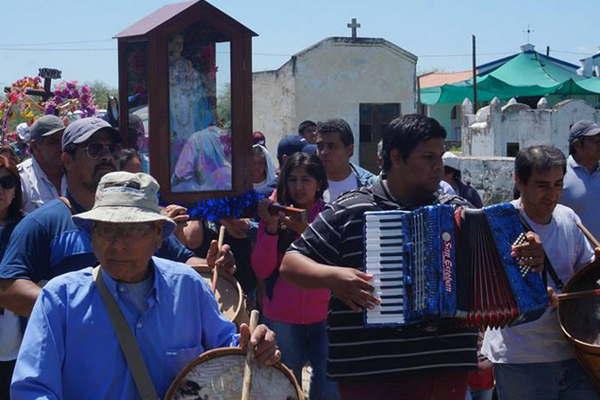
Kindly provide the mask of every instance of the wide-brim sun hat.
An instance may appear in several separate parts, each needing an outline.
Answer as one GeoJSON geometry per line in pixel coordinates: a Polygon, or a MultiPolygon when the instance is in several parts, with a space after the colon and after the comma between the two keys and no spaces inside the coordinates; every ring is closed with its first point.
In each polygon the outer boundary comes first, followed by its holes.
{"type": "Polygon", "coordinates": [[[133,223],[162,222],[163,226],[162,234],[164,239],[170,235],[176,227],[175,222],[163,214],[158,203],[158,192],[160,187],[153,177],[144,173],[131,173],[122,171],[105,174],[99,183],[96,193],[94,205],[91,210],[73,215],[73,222],[82,229],[91,232],[94,222],[121,223],[133,223]]]}

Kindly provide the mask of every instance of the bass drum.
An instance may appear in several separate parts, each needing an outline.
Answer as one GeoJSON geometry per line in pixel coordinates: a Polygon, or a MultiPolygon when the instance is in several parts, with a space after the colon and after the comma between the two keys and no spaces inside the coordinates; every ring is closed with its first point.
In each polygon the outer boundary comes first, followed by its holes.
{"type": "MultiPolygon", "coordinates": [[[[205,352],[181,371],[174,380],[166,394],[165,400],[239,400],[242,396],[242,386],[246,354],[240,348],[220,348],[205,352]]],[[[252,382],[250,394],[250,400],[303,400],[302,392],[292,372],[280,362],[270,367],[252,367],[252,382]]]]}
{"type": "MultiPolygon", "coordinates": [[[[239,327],[240,324],[249,322],[249,318],[246,305],[246,299],[240,284],[234,277],[223,275],[218,275],[216,287],[215,297],[224,316],[239,327]]],[[[204,267],[193,267],[205,280],[211,286],[212,273],[204,267]]]]}
{"type": "MultiPolygon", "coordinates": [[[[558,316],[561,328],[569,341],[573,345],[579,362],[590,376],[597,390],[600,391],[600,296],[587,296],[581,298],[559,301],[558,316]]],[[[564,288],[563,293],[575,292],[600,288],[600,261],[595,261],[577,272],[567,283],[564,288]]]]}

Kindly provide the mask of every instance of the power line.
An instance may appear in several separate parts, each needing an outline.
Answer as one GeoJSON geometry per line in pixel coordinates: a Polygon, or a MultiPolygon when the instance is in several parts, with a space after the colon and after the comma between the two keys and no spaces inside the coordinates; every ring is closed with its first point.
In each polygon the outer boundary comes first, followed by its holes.
{"type": "Polygon", "coordinates": [[[117,48],[28,48],[6,47],[0,47],[0,51],[12,51],[27,52],[54,51],[76,52],[79,51],[117,51],[117,48]]]}
{"type": "Polygon", "coordinates": [[[59,45],[79,44],[88,43],[97,43],[102,42],[111,41],[114,39],[109,38],[107,39],[87,40],[71,41],[53,42],[31,43],[4,44],[0,43],[0,47],[21,47],[36,46],[59,45]]]}

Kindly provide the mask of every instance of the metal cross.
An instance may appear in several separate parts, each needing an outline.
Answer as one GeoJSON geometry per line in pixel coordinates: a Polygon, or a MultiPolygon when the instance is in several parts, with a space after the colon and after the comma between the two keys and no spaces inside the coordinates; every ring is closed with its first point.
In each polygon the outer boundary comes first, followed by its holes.
{"type": "Polygon", "coordinates": [[[362,26],[357,22],[356,18],[352,18],[351,23],[349,23],[348,22],[347,27],[352,29],[352,39],[356,39],[357,37],[357,28],[359,28],[362,26]]]}
{"type": "Polygon", "coordinates": [[[527,34],[527,43],[530,43],[530,34],[536,31],[532,30],[534,29],[531,29],[529,24],[528,23],[527,29],[522,32],[527,34]]]}

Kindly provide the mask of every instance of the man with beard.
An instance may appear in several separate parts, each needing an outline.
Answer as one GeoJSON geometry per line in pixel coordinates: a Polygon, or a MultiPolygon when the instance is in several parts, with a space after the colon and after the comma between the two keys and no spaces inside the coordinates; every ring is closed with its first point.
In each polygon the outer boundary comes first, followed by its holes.
{"type": "MultiPolygon", "coordinates": [[[[71,215],[89,210],[93,206],[96,189],[100,180],[105,174],[116,170],[116,158],[120,152],[119,133],[102,119],[92,117],[78,120],[72,123],[65,129],[62,140],[62,161],[64,165],[68,188],[66,199],[54,199],[25,217],[17,226],[11,236],[3,259],[0,265],[0,307],[6,308],[20,315],[28,316],[40,291],[38,283],[62,274],[89,266],[95,266],[97,261],[92,249],[89,235],[80,229],[72,222],[71,215]]],[[[155,254],[159,257],[191,264],[200,264],[205,262],[185,248],[174,236],[170,234],[163,242],[161,247],[155,254]]],[[[224,267],[228,264],[223,256],[214,262],[224,267]]],[[[216,258],[216,247],[212,246],[214,254],[210,254],[211,262],[216,258]]]]}

